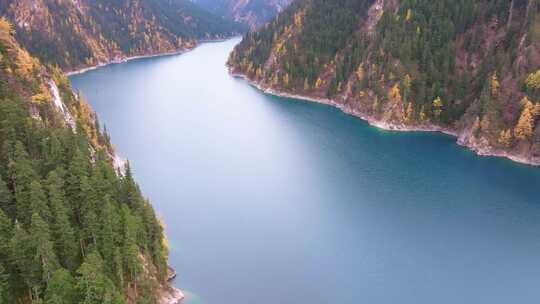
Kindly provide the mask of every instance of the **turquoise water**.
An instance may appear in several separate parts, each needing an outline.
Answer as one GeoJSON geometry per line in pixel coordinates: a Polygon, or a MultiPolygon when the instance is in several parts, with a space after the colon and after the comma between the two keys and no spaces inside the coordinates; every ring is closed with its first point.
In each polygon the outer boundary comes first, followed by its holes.
{"type": "Polygon", "coordinates": [[[514,163],[505,159],[479,157],[456,144],[453,138],[441,134],[388,132],[376,129],[331,107],[265,95],[240,80],[229,76],[224,65],[228,54],[239,39],[209,43],[183,55],[139,60],[107,67],[72,77],[73,85],[87,97],[107,127],[121,154],[130,159],[142,188],[166,222],[171,249],[170,260],[180,275],[174,284],[189,292],[187,303],[233,304],[346,303],[394,304],[469,303],[540,303],[540,169],[514,163]]]}

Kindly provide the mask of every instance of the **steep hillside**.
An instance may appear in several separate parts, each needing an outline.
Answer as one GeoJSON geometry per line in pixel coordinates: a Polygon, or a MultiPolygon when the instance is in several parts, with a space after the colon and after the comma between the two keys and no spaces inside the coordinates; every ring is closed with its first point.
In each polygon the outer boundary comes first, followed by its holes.
{"type": "Polygon", "coordinates": [[[7,17],[15,27],[17,40],[32,54],[45,63],[59,65],[62,69],[73,70],[134,56],[154,54],[179,51],[193,47],[197,40],[218,38],[228,36],[241,30],[240,26],[224,19],[213,15],[186,0],[75,0],[71,1],[57,0],[6,0],[0,2],[0,14],[7,17]]]}
{"type": "Polygon", "coordinates": [[[419,0],[298,0],[266,26],[255,32],[248,33],[230,56],[229,63],[232,72],[244,76],[261,87],[283,93],[299,95],[334,104],[345,111],[364,118],[374,124],[384,128],[407,130],[441,130],[458,136],[458,142],[471,148],[481,154],[507,156],[521,162],[540,164],[540,2],[536,0],[443,0],[439,1],[419,0]]]}
{"type": "Polygon", "coordinates": [[[163,230],[150,204],[142,195],[131,174],[129,167],[121,164],[110,143],[108,135],[101,131],[97,118],[84,100],[73,94],[68,80],[59,70],[46,67],[33,57],[14,40],[12,26],[3,17],[0,21],[0,303],[136,303],[155,303],[177,293],[167,284],[167,247],[164,241],[163,230]]]}
{"type": "Polygon", "coordinates": [[[291,3],[291,0],[196,0],[196,3],[202,7],[213,13],[227,18],[246,25],[250,28],[254,29],[269,21],[291,3]]]}

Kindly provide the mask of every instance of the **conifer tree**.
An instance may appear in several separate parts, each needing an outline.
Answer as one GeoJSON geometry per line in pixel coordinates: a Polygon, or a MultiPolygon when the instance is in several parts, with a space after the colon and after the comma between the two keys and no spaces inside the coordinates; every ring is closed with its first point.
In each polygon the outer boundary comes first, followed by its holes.
{"type": "Polygon", "coordinates": [[[38,179],[35,171],[34,171],[32,163],[25,148],[22,143],[18,141],[15,145],[14,158],[11,163],[11,178],[15,194],[17,219],[26,226],[29,226],[31,215],[32,202],[30,184],[38,179]]]}
{"type": "Polygon", "coordinates": [[[31,235],[36,256],[34,260],[39,266],[42,276],[42,281],[46,283],[49,281],[54,271],[60,267],[55,253],[48,226],[41,216],[35,211],[32,216],[32,221],[30,229],[30,235],[31,235]]]}
{"type": "Polygon", "coordinates": [[[6,271],[4,267],[1,262],[0,265],[0,304],[10,304],[12,299],[11,293],[9,285],[9,276],[6,272],[6,271]]]}
{"type": "Polygon", "coordinates": [[[104,268],[102,259],[96,251],[92,251],[87,254],[83,263],[77,271],[79,275],[76,286],[80,295],[80,304],[123,304],[124,302],[121,296],[116,289],[114,285],[104,273],[104,268]]]}
{"type": "Polygon", "coordinates": [[[75,280],[68,270],[60,268],[54,272],[50,280],[47,285],[44,298],[46,304],[70,304],[77,303],[77,295],[76,284],[75,280]]]}
{"type": "Polygon", "coordinates": [[[13,196],[11,192],[8,188],[1,175],[0,173],[0,209],[4,211],[7,214],[5,215],[15,219],[16,213],[16,207],[13,200],[13,196]]]}
{"type": "Polygon", "coordinates": [[[55,240],[55,246],[62,265],[68,269],[75,270],[77,266],[79,248],[74,230],[70,221],[70,211],[66,206],[65,197],[62,190],[64,184],[62,180],[54,170],[49,174],[46,182],[50,205],[51,207],[54,220],[51,226],[51,230],[55,240]]]}

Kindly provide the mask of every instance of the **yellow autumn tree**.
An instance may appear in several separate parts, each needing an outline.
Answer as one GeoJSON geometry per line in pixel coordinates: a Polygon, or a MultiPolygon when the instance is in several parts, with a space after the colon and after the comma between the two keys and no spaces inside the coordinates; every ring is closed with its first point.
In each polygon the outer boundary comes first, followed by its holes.
{"type": "Polygon", "coordinates": [[[289,85],[289,81],[290,81],[288,73],[285,73],[283,76],[283,83],[284,87],[288,87],[289,85]]]}
{"type": "Polygon", "coordinates": [[[413,116],[413,109],[412,102],[409,102],[407,106],[406,114],[405,116],[405,120],[406,122],[410,122],[412,120],[413,116]]]}
{"type": "Polygon", "coordinates": [[[356,75],[358,80],[362,80],[364,77],[364,75],[365,73],[363,68],[362,65],[359,65],[357,71],[356,70],[356,75]]]}
{"type": "Polygon", "coordinates": [[[401,94],[400,89],[398,84],[396,84],[391,88],[390,93],[390,97],[392,100],[399,101],[401,100],[401,94]]]}
{"type": "Polygon", "coordinates": [[[535,72],[530,74],[529,74],[525,82],[527,87],[530,89],[539,89],[540,87],[540,69],[535,72]]]}
{"type": "Polygon", "coordinates": [[[438,97],[432,102],[433,112],[434,116],[438,118],[441,114],[442,112],[443,102],[441,98],[439,97],[438,97]]]}
{"type": "Polygon", "coordinates": [[[25,77],[30,77],[33,70],[34,70],[34,66],[35,62],[34,60],[26,50],[20,49],[19,49],[17,53],[16,64],[16,72],[21,75],[25,77]]]}
{"type": "Polygon", "coordinates": [[[298,29],[300,32],[302,25],[302,18],[303,20],[304,11],[298,11],[294,16],[294,21],[295,25],[298,29]]]}
{"type": "Polygon", "coordinates": [[[419,114],[419,118],[421,122],[425,121],[427,117],[424,106],[422,104],[421,109],[419,114]]]}
{"type": "Polygon", "coordinates": [[[322,81],[320,77],[318,78],[317,79],[315,85],[316,88],[320,88],[322,84],[322,81]]]}
{"type": "Polygon", "coordinates": [[[388,112],[385,118],[389,119],[393,116],[400,121],[402,121],[406,119],[404,112],[404,107],[399,83],[396,83],[390,90],[389,94],[390,100],[391,100],[393,104],[392,106],[393,110],[388,112]]]}
{"type": "Polygon", "coordinates": [[[501,130],[499,136],[498,141],[500,145],[507,148],[510,147],[512,138],[512,133],[510,129],[505,129],[507,130],[501,130]]]}
{"type": "Polygon", "coordinates": [[[524,140],[528,139],[532,136],[534,128],[534,123],[536,118],[540,113],[540,104],[536,103],[535,105],[526,95],[522,100],[523,109],[519,119],[514,129],[514,136],[518,139],[524,140]]]}
{"type": "Polygon", "coordinates": [[[500,86],[499,79],[498,81],[497,73],[493,73],[493,74],[490,80],[490,87],[492,96],[496,96],[499,90],[500,86]]]}
{"type": "Polygon", "coordinates": [[[5,17],[1,17],[0,20],[0,41],[6,42],[10,41],[11,37],[11,35],[13,31],[12,27],[10,23],[5,17]]]}
{"type": "Polygon", "coordinates": [[[412,9],[409,8],[407,11],[406,17],[405,19],[407,22],[411,20],[412,16],[412,9]]]}

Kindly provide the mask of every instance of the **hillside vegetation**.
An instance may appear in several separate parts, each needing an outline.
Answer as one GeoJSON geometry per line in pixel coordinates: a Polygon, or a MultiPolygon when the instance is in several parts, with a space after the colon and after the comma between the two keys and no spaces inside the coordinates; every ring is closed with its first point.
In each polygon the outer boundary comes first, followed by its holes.
{"type": "Polygon", "coordinates": [[[162,228],[150,204],[142,195],[132,176],[129,166],[112,166],[118,162],[107,134],[102,131],[94,114],[84,100],[73,94],[68,80],[59,70],[44,66],[17,43],[13,35],[13,28],[6,19],[0,19],[0,303],[44,303],[48,304],[71,303],[97,304],[128,303],[158,303],[159,294],[167,292],[167,251],[162,228]]]}
{"type": "Polygon", "coordinates": [[[64,69],[71,70],[101,64],[131,56],[148,55],[179,51],[193,47],[198,40],[219,38],[229,36],[242,30],[241,26],[214,15],[198,7],[188,0],[77,0],[71,1],[57,0],[6,0],[0,2],[0,15],[6,16],[15,27],[17,40],[32,54],[47,64],[55,64],[64,69]]]}
{"type": "Polygon", "coordinates": [[[253,30],[269,21],[291,3],[291,0],[196,0],[196,3],[202,7],[213,13],[246,25],[253,30]]]}
{"type": "Polygon", "coordinates": [[[419,0],[298,0],[266,26],[254,32],[247,33],[231,55],[229,61],[232,72],[241,74],[265,88],[320,99],[330,99],[346,111],[364,117],[373,123],[387,128],[408,129],[443,130],[456,134],[461,144],[468,146],[480,153],[507,156],[523,162],[540,164],[540,0],[443,0],[439,1],[419,0]]]}

